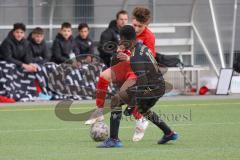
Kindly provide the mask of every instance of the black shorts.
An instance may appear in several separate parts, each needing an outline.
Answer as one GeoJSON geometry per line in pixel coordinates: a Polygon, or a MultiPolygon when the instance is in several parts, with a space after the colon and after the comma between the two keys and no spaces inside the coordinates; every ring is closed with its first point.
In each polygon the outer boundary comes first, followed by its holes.
{"type": "Polygon", "coordinates": [[[156,80],[151,79],[151,81],[146,81],[145,77],[139,77],[136,79],[132,79],[134,78],[128,79],[126,80],[120,89],[120,90],[116,95],[112,97],[111,106],[112,108],[121,107],[122,104],[128,104],[129,107],[133,107],[137,106],[139,108],[139,112],[143,114],[147,112],[148,110],[154,106],[159,99],[165,92],[165,81],[160,79],[154,79],[156,80]]]}

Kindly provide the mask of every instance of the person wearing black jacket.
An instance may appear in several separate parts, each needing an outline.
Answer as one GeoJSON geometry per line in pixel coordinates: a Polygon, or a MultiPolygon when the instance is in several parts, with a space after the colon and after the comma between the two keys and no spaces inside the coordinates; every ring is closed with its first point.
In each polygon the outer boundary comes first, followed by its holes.
{"type": "Polygon", "coordinates": [[[32,55],[32,59],[33,63],[42,64],[43,64],[50,61],[51,57],[51,53],[44,39],[44,32],[42,28],[38,27],[37,27],[30,33],[28,37],[30,50],[32,55]]]}
{"type": "Polygon", "coordinates": [[[26,29],[25,25],[22,23],[15,23],[13,26],[13,28],[9,33],[8,35],[2,43],[1,48],[1,52],[3,59],[7,61],[8,62],[13,63],[19,67],[21,67],[25,69],[26,71],[31,72],[35,72],[37,71],[37,67],[33,64],[31,63],[32,61],[32,59],[29,47],[28,41],[24,38],[26,29]]]}
{"type": "Polygon", "coordinates": [[[71,24],[67,22],[64,22],[61,27],[60,31],[57,35],[53,43],[52,50],[52,61],[58,64],[60,64],[70,59],[74,58],[78,55],[80,54],[79,50],[72,36],[72,31],[71,24]]]}
{"type": "Polygon", "coordinates": [[[126,11],[122,10],[116,14],[116,20],[112,20],[109,24],[108,28],[104,31],[103,31],[101,35],[100,40],[98,47],[99,55],[102,60],[103,60],[104,64],[108,67],[110,67],[110,64],[112,55],[108,53],[105,52],[102,47],[104,43],[109,42],[107,41],[112,41],[116,43],[119,43],[120,39],[119,31],[123,26],[127,24],[128,20],[128,13],[126,11]]]}
{"type": "Polygon", "coordinates": [[[236,54],[236,55],[234,59],[234,63],[233,66],[234,71],[238,72],[239,74],[240,72],[240,53],[236,54]]]}
{"type": "MultiPolygon", "coordinates": [[[[75,39],[77,46],[80,51],[80,54],[83,55],[88,54],[86,55],[93,54],[94,54],[94,45],[92,40],[90,39],[89,34],[89,26],[85,23],[81,23],[80,25],[79,23],[78,30],[78,34],[75,39]]],[[[91,56],[87,56],[86,59],[89,63],[90,62],[92,61],[92,57],[91,56]]]]}

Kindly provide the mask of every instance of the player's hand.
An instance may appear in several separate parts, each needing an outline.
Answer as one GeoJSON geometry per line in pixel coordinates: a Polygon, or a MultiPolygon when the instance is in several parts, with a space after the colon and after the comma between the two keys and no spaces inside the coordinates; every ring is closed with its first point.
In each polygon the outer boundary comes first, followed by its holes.
{"type": "Polygon", "coordinates": [[[118,52],[117,57],[119,60],[124,61],[129,61],[130,59],[130,57],[126,54],[122,52],[118,52]]]}
{"type": "Polygon", "coordinates": [[[28,72],[36,72],[37,71],[36,67],[31,64],[22,64],[22,67],[28,72]]]}
{"type": "Polygon", "coordinates": [[[32,66],[30,67],[32,67],[34,72],[37,72],[37,66],[38,65],[34,64],[30,63],[32,64],[28,64],[32,66]]]}

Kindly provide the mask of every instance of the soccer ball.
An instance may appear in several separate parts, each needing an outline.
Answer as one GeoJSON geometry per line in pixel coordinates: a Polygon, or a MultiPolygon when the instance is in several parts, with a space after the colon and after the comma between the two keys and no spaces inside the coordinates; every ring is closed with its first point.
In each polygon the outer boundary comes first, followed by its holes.
{"type": "Polygon", "coordinates": [[[96,123],[91,126],[90,133],[91,138],[95,141],[98,142],[106,140],[108,137],[109,130],[107,125],[103,122],[98,122],[96,123]]]}

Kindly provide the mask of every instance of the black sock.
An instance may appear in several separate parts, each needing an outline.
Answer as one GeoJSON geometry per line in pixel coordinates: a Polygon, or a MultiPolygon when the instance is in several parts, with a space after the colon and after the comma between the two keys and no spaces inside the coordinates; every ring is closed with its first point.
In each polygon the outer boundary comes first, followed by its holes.
{"type": "Polygon", "coordinates": [[[164,133],[166,135],[170,134],[172,132],[169,126],[158,116],[155,112],[151,111],[150,110],[146,117],[148,120],[149,120],[161,129],[164,133]]]}
{"type": "Polygon", "coordinates": [[[111,112],[110,123],[110,138],[117,139],[118,139],[118,135],[120,123],[122,115],[122,111],[113,111],[115,112],[111,112]]]}

